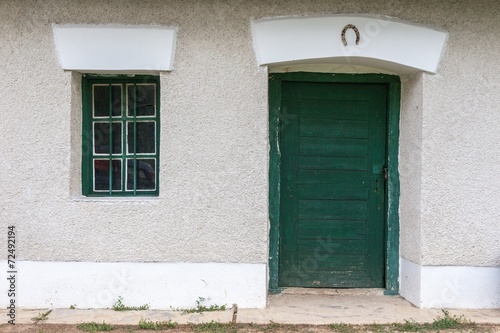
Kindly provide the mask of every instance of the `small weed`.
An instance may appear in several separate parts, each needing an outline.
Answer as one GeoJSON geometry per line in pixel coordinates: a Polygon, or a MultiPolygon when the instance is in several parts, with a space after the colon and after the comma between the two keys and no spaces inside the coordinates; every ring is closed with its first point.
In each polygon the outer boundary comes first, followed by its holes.
{"type": "Polygon", "coordinates": [[[48,311],[44,313],[39,313],[38,317],[31,318],[31,320],[35,322],[35,324],[37,324],[41,321],[45,321],[48,320],[48,315],[53,311],[51,310],[48,311]]]}
{"type": "Polygon", "coordinates": [[[375,333],[383,333],[392,332],[395,330],[390,328],[391,324],[385,325],[387,324],[378,324],[374,323],[367,326],[368,331],[375,333]]]}
{"type": "Polygon", "coordinates": [[[76,309],[76,304],[72,305],[71,304],[69,308],[73,310],[76,309]]]}
{"type": "Polygon", "coordinates": [[[444,317],[437,317],[430,326],[431,328],[436,330],[447,329],[455,329],[472,327],[476,324],[466,319],[463,315],[459,317],[455,316],[450,316],[449,312],[445,310],[442,310],[444,317]]]}
{"type": "Polygon", "coordinates": [[[416,321],[412,319],[408,320],[407,321],[406,318],[404,323],[395,323],[391,324],[392,328],[396,330],[396,331],[411,332],[419,332],[423,330],[424,326],[424,324],[417,323],[416,321]]]}
{"type": "Polygon", "coordinates": [[[131,306],[125,306],[124,302],[123,304],[123,299],[120,295],[117,300],[114,302],[112,306],[114,311],[123,311],[142,310],[148,310],[149,308],[149,304],[145,304],[138,307],[134,306],[130,307],[131,306]]]}
{"type": "Polygon", "coordinates": [[[340,333],[351,333],[352,331],[352,326],[348,324],[342,323],[333,323],[328,325],[330,329],[340,333]]]}
{"type": "Polygon", "coordinates": [[[279,328],[282,324],[275,322],[272,320],[270,320],[268,326],[268,327],[273,328],[279,328]]]}
{"type": "Polygon", "coordinates": [[[275,321],[270,320],[269,324],[265,327],[264,332],[275,331],[281,329],[283,325],[279,323],[273,322],[275,321]]]}
{"type": "Polygon", "coordinates": [[[222,311],[226,310],[226,304],[222,305],[213,304],[208,306],[203,305],[202,303],[211,299],[209,298],[199,297],[196,301],[197,304],[196,307],[187,309],[173,308],[171,308],[175,311],[181,311],[184,313],[198,313],[216,311],[222,311]]]}
{"type": "Polygon", "coordinates": [[[89,322],[85,322],[87,323],[82,323],[77,325],[77,329],[85,331],[90,332],[107,331],[111,331],[112,330],[112,326],[111,325],[104,322],[103,323],[89,322]]]}
{"type": "Polygon", "coordinates": [[[141,318],[138,325],[140,329],[157,330],[176,328],[178,326],[177,322],[172,322],[171,320],[167,321],[158,321],[154,322],[148,319],[143,319],[141,318]]]}
{"type": "MultiPolygon", "coordinates": [[[[299,332],[299,327],[300,326],[295,325],[279,323],[270,320],[269,324],[265,325],[263,328],[263,332],[299,332]]],[[[300,332],[304,332],[305,331],[300,331],[300,332]]]]}
{"type": "Polygon", "coordinates": [[[192,326],[192,328],[193,332],[206,333],[235,333],[237,332],[237,328],[233,325],[230,323],[222,323],[211,320],[213,321],[206,323],[204,323],[192,326]]]}
{"type": "MultiPolygon", "coordinates": [[[[403,323],[381,324],[375,324],[367,325],[366,329],[371,332],[381,333],[388,332],[424,332],[431,331],[433,332],[448,329],[467,329],[476,327],[476,324],[467,320],[462,316],[459,317],[455,316],[450,316],[449,312],[443,309],[444,316],[435,318],[432,323],[417,323],[414,319],[407,320],[403,323]]],[[[349,325],[345,325],[346,327],[343,331],[341,326],[331,326],[339,324],[331,324],[329,327],[339,332],[346,333],[352,332],[353,326],[349,325]]]]}

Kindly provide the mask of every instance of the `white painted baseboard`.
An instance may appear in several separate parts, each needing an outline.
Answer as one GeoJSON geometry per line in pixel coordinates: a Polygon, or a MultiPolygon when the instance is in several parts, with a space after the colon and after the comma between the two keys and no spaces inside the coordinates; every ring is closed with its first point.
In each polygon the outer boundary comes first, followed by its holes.
{"type": "MultiPolygon", "coordinates": [[[[47,262],[17,261],[16,307],[29,308],[68,308],[75,303],[78,308],[110,308],[119,295],[124,298],[124,305],[137,306],[148,303],[152,309],[189,308],[195,307],[198,297],[211,298],[206,305],[213,304],[232,306],[235,302],[240,308],[262,308],[266,307],[267,283],[266,264],[184,263],[102,263],[80,262],[47,262]]],[[[6,270],[0,274],[0,288],[4,291],[8,290],[6,270]]],[[[1,306],[5,307],[10,300],[2,296],[1,306]]],[[[7,263],[3,260],[1,267],[7,267],[7,263]]]]}
{"type": "MultiPolygon", "coordinates": [[[[196,300],[200,297],[210,298],[209,304],[226,304],[230,306],[235,302],[242,308],[262,308],[266,307],[267,281],[266,264],[181,263],[101,263],[79,262],[43,262],[21,261],[17,263],[16,286],[16,307],[29,308],[68,308],[73,304],[80,308],[109,308],[119,296],[123,296],[125,305],[136,306],[148,303],[152,309],[189,308],[196,306],[196,300]]],[[[500,308],[500,267],[421,266],[404,258],[400,258],[400,292],[402,296],[420,308],[500,308]]],[[[0,273],[0,287],[6,296],[9,287],[8,275],[5,270],[0,273]]],[[[2,307],[7,306],[10,298],[2,296],[0,303],[2,307]]],[[[6,261],[2,261],[1,266],[7,267],[6,261]]]]}
{"type": "Polygon", "coordinates": [[[400,295],[413,304],[418,307],[421,307],[420,303],[421,303],[420,291],[421,283],[421,266],[415,263],[404,258],[400,257],[400,270],[399,275],[400,291],[400,295]]]}
{"type": "Polygon", "coordinates": [[[500,267],[443,266],[422,266],[401,257],[400,260],[400,294],[409,301],[415,305],[422,308],[500,308],[500,267]]]}

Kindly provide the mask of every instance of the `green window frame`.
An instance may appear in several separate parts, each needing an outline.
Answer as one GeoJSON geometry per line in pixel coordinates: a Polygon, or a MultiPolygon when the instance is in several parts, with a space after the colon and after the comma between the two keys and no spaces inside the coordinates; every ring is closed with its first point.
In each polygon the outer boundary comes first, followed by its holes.
{"type": "Polygon", "coordinates": [[[82,122],[82,194],[86,196],[112,197],[129,196],[158,196],[159,190],[159,151],[160,129],[160,84],[158,76],[118,76],[108,77],[88,75],[84,75],[82,79],[82,101],[83,107],[82,122]]]}

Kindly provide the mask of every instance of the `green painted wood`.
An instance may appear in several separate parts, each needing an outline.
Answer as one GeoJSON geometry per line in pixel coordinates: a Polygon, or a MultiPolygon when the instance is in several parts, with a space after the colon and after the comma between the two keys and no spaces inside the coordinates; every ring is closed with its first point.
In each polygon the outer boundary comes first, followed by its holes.
{"type": "MultiPolygon", "coordinates": [[[[282,151],[280,223],[280,273],[295,267],[292,277],[279,273],[279,285],[306,287],[311,286],[309,279],[302,281],[296,277],[302,274],[312,275],[298,263],[309,258],[315,262],[314,255],[330,254],[327,266],[334,266],[336,254],[364,255],[365,259],[357,271],[350,287],[384,287],[384,208],[385,194],[381,170],[386,158],[386,115],[387,85],[377,84],[361,84],[357,85],[328,83],[286,82],[282,85],[282,106],[288,116],[287,122],[280,133],[280,146],[282,151]],[[305,156],[355,159],[364,158],[366,163],[364,170],[350,170],[340,171],[326,169],[322,162],[316,167],[310,163],[306,170],[300,169],[300,158],[305,156]],[[353,220],[352,230],[344,228],[335,228],[337,220],[353,220]],[[318,249],[318,242],[322,239],[329,244],[330,249],[318,249]],[[312,220],[323,220],[323,225],[314,222],[304,229],[304,224],[312,220]],[[364,237],[352,239],[353,234],[359,234],[360,222],[364,237]],[[341,189],[357,189],[352,193],[341,189]]],[[[335,281],[326,274],[317,273],[323,277],[314,279],[314,284],[324,287],[349,286],[348,281],[335,281]]],[[[344,272],[339,277],[351,276],[348,272],[355,263],[341,265],[344,272]]],[[[331,268],[338,272],[341,268],[331,268]]]]}
{"type": "Polygon", "coordinates": [[[369,195],[369,191],[370,189],[366,186],[332,186],[328,183],[319,184],[315,183],[313,184],[298,184],[297,188],[297,192],[300,200],[305,199],[331,200],[335,199],[340,200],[367,200],[369,195]]]}
{"type": "MultiPolygon", "coordinates": [[[[335,187],[348,187],[346,186],[361,187],[368,186],[370,181],[371,175],[369,174],[370,170],[358,171],[347,171],[327,170],[321,169],[315,170],[311,169],[301,170],[300,169],[296,171],[299,184],[321,184],[319,185],[332,184],[337,186],[335,187]]],[[[317,190],[320,190],[319,186],[317,190]]]]}
{"type": "Polygon", "coordinates": [[[318,239],[305,239],[299,238],[297,243],[298,253],[308,258],[314,258],[315,255],[327,255],[331,256],[325,261],[335,261],[335,254],[359,255],[363,255],[366,253],[367,249],[364,239],[354,239],[321,238],[325,241],[329,243],[329,248],[327,249],[318,248],[318,239]]]}
{"type": "Polygon", "coordinates": [[[279,231],[280,209],[280,173],[281,153],[279,147],[280,120],[282,112],[281,107],[281,81],[271,74],[268,81],[269,91],[269,141],[270,145],[269,162],[269,183],[272,184],[269,188],[269,217],[270,221],[269,236],[269,293],[273,294],[280,293],[280,289],[278,281],[279,259],[279,231]]]}
{"type": "Polygon", "coordinates": [[[400,103],[401,86],[399,80],[390,82],[389,87],[388,112],[389,112],[387,137],[388,147],[387,161],[388,171],[388,179],[386,183],[387,200],[385,209],[387,213],[386,232],[386,286],[385,295],[397,295],[399,292],[399,234],[399,205],[400,187],[398,167],[399,139],[400,103]]]}
{"type": "Polygon", "coordinates": [[[312,118],[300,118],[300,130],[299,135],[302,137],[336,138],[359,138],[364,139],[368,138],[368,122],[365,120],[342,120],[334,119],[312,118]]]}
{"type": "Polygon", "coordinates": [[[344,138],[338,138],[334,140],[331,138],[324,138],[304,137],[300,139],[299,149],[300,155],[313,156],[339,156],[352,158],[353,157],[366,157],[368,152],[368,139],[344,138]]]}
{"type": "MultiPolygon", "coordinates": [[[[353,271],[357,270],[362,271],[364,270],[365,260],[365,255],[355,255],[349,254],[349,255],[337,253],[335,256],[334,260],[321,260],[327,258],[332,255],[328,252],[322,254],[318,251],[314,251],[313,254],[317,259],[314,265],[317,271],[326,271],[324,272],[333,271],[353,271]]],[[[305,256],[299,256],[298,266],[307,266],[308,264],[312,264],[308,256],[304,255],[305,256]]]]}
{"type": "MultiPolygon", "coordinates": [[[[282,85],[286,82],[327,82],[350,83],[382,83],[389,87],[388,103],[387,158],[389,179],[387,185],[386,216],[387,214],[385,251],[386,257],[385,294],[389,295],[398,294],[399,228],[398,205],[399,197],[398,152],[399,120],[400,84],[398,76],[371,74],[331,74],[309,73],[286,73],[269,75],[269,129],[270,151],[269,182],[270,249],[269,270],[269,293],[276,293],[281,291],[278,281],[279,270],[280,218],[281,159],[280,140],[282,124],[279,119],[284,118],[287,122],[291,119],[283,110],[281,105],[282,95],[282,85]]],[[[322,164],[322,168],[344,170],[367,170],[366,160],[362,158],[340,161],[344,158],[330,157],[304,157],[300,156],[301,169],[314,168],[319,160],[322,164]]],[[[316,109],[312,109],[310,113],[323,119],[328,118],[328,110],[334,105],[339,105],[343,102],[327,102],[321,101],[317,103],[313,101],[309,104],[316,105],[316,109]]],[[[317,261],[311,261],[310,257],[305,258],[299,255],[298,264],[314,271],[316,265],[319,269],[326,264],[320,256],[316,256],[317,261]]],[[[348,256],[336,254],[339,267],[347,267],[341,259],[346,258],[347,262],[357,262],[360,266],[362,261],[348,256]]],[[[363,119],[364,115],[363,110],[355,110],[347,115],[343,118],[356,120],[363,119]]],[[[348,284],[337,283],[336,287],[348,287],[359,282],[363,285],[363,277],[350,275],[352,281],[348,284]]],[[[314,278],[310,279],[302,274],[296,278],[312,287],[318,287],[317,282],[314,278]]],[[[291,276],[293,266],[280,273],[286,276],[291,276]]],[[[335,272],[333,279],[339,276],[335,272]]],[[[320,244],[328,244],[327,241],[320,244]]]]}
{"type": "Polygon", "coordinates": [[[299,156],[299,164],[301,170],[313,169],[318,170],[336,170],[340,171],[344,170],[359,171],[367,170],[367,158],[361,157],[340,157],[318,156],[299,156]]]}
{"type": "Polygon", "coordinates": [[[367,248],[365,272],[374,281],[381,281],[380,288],[385,286],[384,276],[385,274],[385,254],[384,250],[385,246],[385,206],[386,196],[384,174],[382,170],[386,163],[387,151],[387,143],[386,139],[387,125],[387,106],[388,86],[384,85],[376,84],[377,93],[377,97],[371,100],[372,111],[369,124],[370,128],[370,132],[369,149],[370,153],[369,171],[372,177],[371,189],[372,189],[370,198],[367,202],[369,212],[366,239],[365,238],[367,248]],[[369,233],[368,228],[373,231],[369,233]]]}
{"type": "MultiPolygon", "coordinates": [[[[160,163],[159,149],[160,135],[160,87],[159,76],[136,76],[132,77],[115,75],[83,75],[82,82],[82,194],[86,196],[157,196],[159,192],[159,172],[158,167],[160,163]],[[130,116],[126,113],[127,102],[126,85],[155,84],[156,114],[138,117],[134,114],[130,116]],[[136,191],[137,178],[132,176],[134,185],[132,191],[127,191],[127,163],[130,159],[135,166],[142,162],[154,160],[155,169],[153,174],[149,173],[154,179],[156,189],[136,191]],[[142,124],[149,121],[155,123],[153,131],[155,136],[154,151],[150,149],[145,154],[136,154],[134,149],[130,150],[130,146],[136,146],[136,135],[130,135],[130,127],[134,128],[135,133],[138,127],[143,128],[142,124]],[[116,170],[109,168],[109,184],[106,191],[94,191],[93,187],[94,177],[94,161],[105,159],[117,165],[116,170]],[[94,114],[93,89],[94,84],[97,87],[113,87],[113,89],[99,89],[105,91],[98,93],[105,99],[97,104],[98,108],[106,108],[107,116],[105,116],[103,109],[94,114]],[[107,148],[97,147],[94,154],[94,137],[97,142],[102,139],[109,142],[107,148]],[[122,187],[116,187],[112,180],[116,172],[122,187]],[[127,146],[127,127],[129,131],[129,137],[135,144],[127,146]],[[93,128],[101,129],[102,135],[93,134],[93,128]],[[103,124],[107,124],[105,129],[103,124]]],[[[150,146],[152,142],[147,142],[150,146]]],[[[140,164],[144,168],[145,164],[140,164]]]]}
{"type": "MultiPolygon", "coordinates": [[[[87,195],[92,192],[92,163],[88,161],[92,159],[92,122],[88,120],[89,116],[86,112],[82,112],[82,162],[81,166],[82,170],[82,194],[87,195]]],[[[92,106],[92,92],[90,84],[86,84],[85,75],[82,78],[82,110],[89,110],[92,106]]]]}
{"type": "Polygon", "coordinates": [[[323,235],[341,235],[346,239],[364,239],[366,234],[365,227],[365,220],[358,221],[342,219],[333,220],[325,219],[300,219],[298,228],[298,232],[300,236],[300,239],[306,239],[317,240],[318,232],[323,235]]]}
{"type": "Polygon", "coordinates": [[[283,283],[283,287],[293,287],[300,283],[304,287],[313,287],[342,288],[362,288],[371,287],[375,288],[377,284],[367,276],[365,275],[363,271],[354,270],[332,271],[324,271],[316,269],[318,266],[310,263],[309,261],[302,264],[305,269],[298,271],[291,270],[286,272],[286,280],[291,282],[283,283]]]}
{"type": "Polygon", "coordinates": [[[311,100],[305,100],[300,102],[300,103],[309,110],[307,115],[302,115],[303,118],[322,119],[331,119],[331,118],[339,120],[367,120],[368,115],[367,110],[362,106],[367,104],[363,101],[352,102],[346,101],[311,100]],[[331,114],[332,109],[339,110],[338,114],[331,114]],[[346,108],[350,108],[350,110],[346,110],[346,108]],[[357,106],[354,108],[351,106],[357,106]]]}
{"type": "Polygon", "coordinates": [[[358,83],[362,84],[375,83],[390,84],[394,83],[399,84],[400,80],[398,76],[385,74],[336,74],[304,72],[293,72],[291,73],[273,73],[272,76],[274,80],[279,80],[282,82],[299,82],[322,83],[322,82],[329,83],[358,83]]]}
{"type": "MultiPolygon", "coordinates": [[[[364,220],[368,217],[366,215],[373,212],[368,212],[367,201],[341,200],[327,200],[323,199],[321,200],[299,200],[298,205],[298,215],[294,216],[294,219],[298,218],[311,219],[341,219],[364,220]]],[[[321,236],[320,231],[317,236],[321,236]]],[[[298,223],[295,219],[293,222],[298,223]]]]}
{"type": "MultiPolygon", "coordinates": [[[[299,109],[295,107],[294,98],[299,91],[296,84],[292,82],[284,82],[282,88],[282,102],[283,114],[287,114],[287,119],[280,118],[280,147],[282,151],[281,162],[281,182],[282,186],[280,192],[280,221],[291,221],[286,226],[280,222],[280,235],[279,268],[280,272],[284,271],[296,263],[298,259],[297,234],[297,222],[299,214],[299,201],[296,193],[297,179],[297,173],[295,167],[298,163],[299,151],[299,136],[297,135],[299,127],[298,116],[299,109]]],[[[279,285],[283,287],[283,274],[279,275],[279,285]]]]}

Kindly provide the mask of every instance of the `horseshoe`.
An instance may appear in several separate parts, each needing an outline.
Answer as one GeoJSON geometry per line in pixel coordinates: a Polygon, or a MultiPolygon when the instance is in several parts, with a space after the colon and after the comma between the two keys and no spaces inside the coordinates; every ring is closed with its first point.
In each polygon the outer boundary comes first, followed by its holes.
{"type": "Polygon", "coordinates": [[[347,46],[347,41],[345,37],[345,34],[348,29],[353,29],[356,35],[356,45],[358,45],[360,40],[360,35],[359,31],[356,26],[351,24],[347,24],[343,29],[341,34],[341,38],[344,45],[345,46],[347,46]]]}

